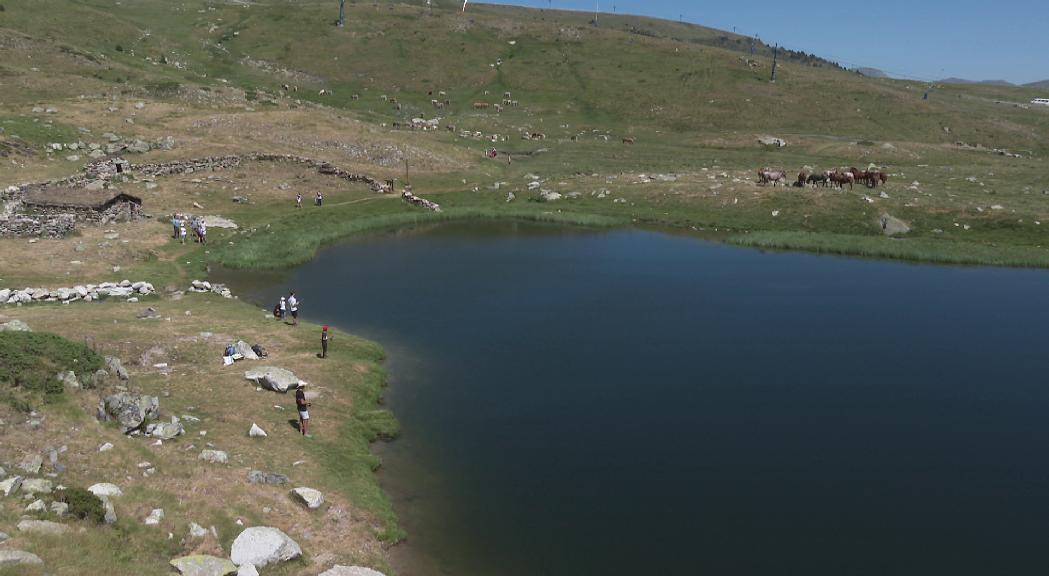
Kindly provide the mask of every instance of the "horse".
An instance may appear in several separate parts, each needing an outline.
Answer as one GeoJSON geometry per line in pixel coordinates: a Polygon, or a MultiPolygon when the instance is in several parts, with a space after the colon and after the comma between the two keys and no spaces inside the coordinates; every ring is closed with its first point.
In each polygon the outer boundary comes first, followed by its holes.
{"type": "Polygon", "coordinates": [[[828,182],[828,175],[826,172],[821,174],[812,174],[807,177],[807,183],[812,185],[814,188],[818,184],[822,186],[826,186],[828,182]]]}
{"type": "Polygon", "coordinates": [[[622,143],[625,144],[634,144],[635,142],[635,138],[633,137],[626,137],[622,138],[622,143]]]}
{"type": "Polygon", "coordinates": [[[782,182],[786,185],[788,176],[785,170],[780,169],[774,170],[767,168],[759,171],[759,182],[766,184],[771,182],[775,188],[777,183],[782,182]]]}
{"type": "Polygon", "coordinates": [[[798,175],[797,180],[795,184],[796,187],[804,187],[807,181],[809,176],[807,172],[803,170],[798,175]]]}
{"type": "Polygon", "coordinates": [[[836,171],[830,175],[830,182],[837,185],[841,190],[847,182],[852,190],[855,179],[854,173],[850,172],[836,171]]]}

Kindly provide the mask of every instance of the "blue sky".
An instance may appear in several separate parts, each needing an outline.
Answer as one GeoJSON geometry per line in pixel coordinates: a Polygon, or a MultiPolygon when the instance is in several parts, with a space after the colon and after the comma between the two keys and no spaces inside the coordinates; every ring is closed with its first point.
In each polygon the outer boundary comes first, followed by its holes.
{"type": "MultiPolygon", "coordinates": [[[[957,77],[979,80],[1004,79],[1018,84],[1049,79],[1049,0],[887,0],[865,3],[836,0],[803,0],[794,2],[759,0],[702,1],[698,0],[599,0],[602,12],[632,13],[684,21],[760,37],[762,40],[826,57],[849,67],[870,66],[884,70],[896,76],[927,80],[957,77]]],[[[492,3],[594,11],[596,0],[483,0],[492,3]]]]}

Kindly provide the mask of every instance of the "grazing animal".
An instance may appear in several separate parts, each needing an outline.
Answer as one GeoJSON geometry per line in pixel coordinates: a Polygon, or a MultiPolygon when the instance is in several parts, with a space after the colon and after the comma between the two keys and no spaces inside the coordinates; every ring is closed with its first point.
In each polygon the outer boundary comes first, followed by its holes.
{"type": "Polygon", "coordinates": [[[538,140],[545,139],[545,133],[533,132],[529,135],[531,139],[538,140]]]}
{"type": "Polygon", "coordinates": [[[809,174],[805,171],[801,171],[798,175],[797,180],[795,184],[796,187],[804,187],[807,181],[809,174]]]}
{"type": "Polygon", "coordinates": [[[827,186],[829,178],[827,172],[819,174],[813,174],[809,175],[806,182],[814,187],[818,185],[823,186],[827,186]]]}
{"type": "Polygon", "coordinates": [[[474,102],[473,104],[473,108],[476,109],[485,109],[489,108],[490,104],[486,102],[474,102]]]}
{"type": "Polygon", "coordinates": [[[781,169],[774,170],[767,168],[765,168],[759,171],[759,182],[765,184],[772,183],[775,188],[777,183],[782,182],[786,185],[788,177],[786,171],[781,169]]]}
{"type": "Polygon", "coordinates": [[[625,144],[634,144],[635,142],[635,138],[633,137],[626,137],[622,138],[622,143],[625,144]]]}
{"type": "Polygon", "coordinates": [[[355,93],[351,95],[351,99],[355,101],[360,99],[358,98],[360,98],[359,94],[355,93]]]}

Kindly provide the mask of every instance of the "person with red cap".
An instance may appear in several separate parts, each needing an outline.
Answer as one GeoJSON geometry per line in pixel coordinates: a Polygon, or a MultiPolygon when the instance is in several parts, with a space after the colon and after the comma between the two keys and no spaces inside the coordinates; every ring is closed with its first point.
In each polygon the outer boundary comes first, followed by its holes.
{"type": "Polygon", "coordinates": [[[326,358],[328,349],[328,345],[330,337],[328,329],[329,329],[328,325],[324,325],[322,328],[321,343],[322,348],[322,352],[320,355],[321,358],[326,358]]]}

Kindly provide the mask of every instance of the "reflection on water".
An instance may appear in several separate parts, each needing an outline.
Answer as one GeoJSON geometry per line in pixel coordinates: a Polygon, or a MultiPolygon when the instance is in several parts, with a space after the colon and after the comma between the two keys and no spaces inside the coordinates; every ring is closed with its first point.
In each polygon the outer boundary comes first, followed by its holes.
{"type": "MultiPolygon", "coordinates": [[[[930,267],[793,254],[765,254],[642,230],[592,231],[498,223],[440,225],[369,237],[326,250],[314,261],[266,282],[255,294],[264,303],[292,287],[304,297],[304,317],[361,333],[387,346],[392,383],[387,400],[403,424],[403,438],[377,449],[384,459],[383,481],[411,538],[395,554],[403,575],[754,574],[1016,574],[1042,571],[1049,510],[1049,462],[1042,447],[1049,436],[1049,388],[1044,383],[1049,275],[1041,271],[930,267]]],[[[258,285],[259,277],[238,275],[233,284],[258,285]]]]}

